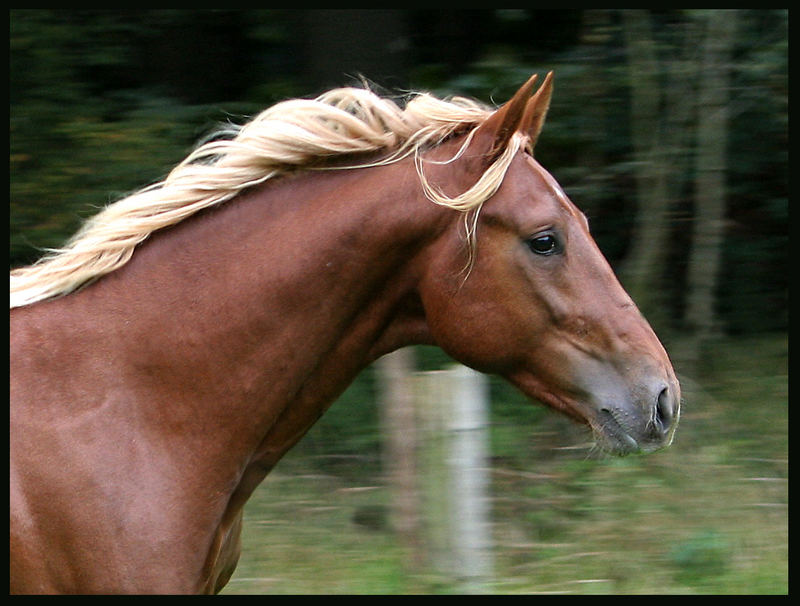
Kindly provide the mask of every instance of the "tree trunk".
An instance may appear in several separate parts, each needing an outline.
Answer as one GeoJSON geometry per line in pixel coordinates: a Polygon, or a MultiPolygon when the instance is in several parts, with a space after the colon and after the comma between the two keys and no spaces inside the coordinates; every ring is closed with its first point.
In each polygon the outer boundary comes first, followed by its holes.
{"type": "Polygon", "coordinates": [[[671,207],[684,180],[681,176],[687,167],[690,126],[694,105],[695,68],[692,59],[692,30],[687,26],[673,49],[674,54],[662,63],[658,60],[648,10],[623,10],[623,27],[627,48],[631,97],[631,132],[635,170],[637,206],[631,245],[620,269],[621,281],[651,323],[657,326],[666,323],[668,309],[663,298],[668,292],[660,285],[664,275],[668,239],[671,231],[671,207]],[[662,75],[667,81],[662,85],[662,75]]]}
{"type": "Polygon", "coordinates": [[[686,323],[694,334],[697,349],[717,331],[714,307],[723,238],[726,188],[725,182],[728,121],[728,104],[731,54],[735,36],[737,14],[735,10],[713,10],[703,14],[706,27],[699,92],[695,180],[695,214],[693,223],[692,246],[688,265],[686,323]]]}
{"type": "Polygon", "coordinates": [[[642,10],[624,10],[623,15],[623,26],[628,54],[629,76],[631,92],[631,134],[636,174],[637,206],[632,243],[621,269],[621,278],[631,296],[649,316],[655,306],[653,283],[660,272],[662,243],[665,239],[665,223],[666,199],[662,167],[658,125],[661,117],[661,89],[658,76],[659,70],[647,12],[642,10]]]}

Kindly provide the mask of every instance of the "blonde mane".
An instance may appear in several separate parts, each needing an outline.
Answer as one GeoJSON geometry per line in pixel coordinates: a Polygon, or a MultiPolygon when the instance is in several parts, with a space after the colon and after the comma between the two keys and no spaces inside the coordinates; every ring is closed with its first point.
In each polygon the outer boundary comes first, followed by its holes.
{"type": "MultiPolygon", "coordinates": [[[[164,180],[111,204],[88,221],[63,248],[52,250],[33,265],[13,270],[10,275],[10,307],[14,308],[66,294],[124,265],[132,256],[136,247],[155,231],[173,225],[202,210],[223,203],[245,190],[293,170],[327,168],[323,160],[336,156],[385,151],[387,155],[377,162],[337,168],[351,168],[388,164],[412,155],[426,196],[435,203],[464,212],[468,238],[473,239],[475,226],[466,220],[471,210],[474,221],[481,204],[494,193],[502,181],[511,159],[522,144],[517,137],[471,188],[452,198],[444,195],[424,177],[422,151],[438,144],[455,133],[477,128],[490,114],[491,110],[473,101],[458,97],[443,101],[428,94],[415,94],[403,109],[393,102],[366,89],[343,88],[328,92],[313,100],[289,100],[271,107],[237,130],[231,139],[211,141],[200,146],[170,172],[164,180]]],[[[471,132],[461,149],[450,161],[454,160],[463,152],[471,137],[471,132]]]]}

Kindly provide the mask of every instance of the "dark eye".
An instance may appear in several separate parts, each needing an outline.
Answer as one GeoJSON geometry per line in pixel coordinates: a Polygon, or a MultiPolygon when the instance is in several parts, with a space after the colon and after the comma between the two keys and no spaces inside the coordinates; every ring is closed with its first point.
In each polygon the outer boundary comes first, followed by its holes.
{"type": "Polygon", "coordinates": [[[560,252],[560,244],[554,235],[549,233],[533,236],[527,242],[528,246],[532,252],[541,255],[551,255],[560,252]]]}

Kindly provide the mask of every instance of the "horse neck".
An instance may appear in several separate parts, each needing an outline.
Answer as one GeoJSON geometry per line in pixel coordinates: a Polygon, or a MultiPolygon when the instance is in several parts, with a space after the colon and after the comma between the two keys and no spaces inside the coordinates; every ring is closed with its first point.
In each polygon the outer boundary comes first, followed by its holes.
{"type": "Polygon", "coordinates": [[[124,334],[126,365],[148,369],[149,375],[169,383],[170,409],[178,409],[183,404],[211,419],[237,417],[261,444],[262,457],[278,459],[369,362],[404,344],[431,342],[415,289],[426,246],[447,221],[455,221],[459,214],[439,209],[423,198],[411,161],[378,168],[335,171],[287,177],[156,235],[138,250],[129,264],[86,290],[86,300],[95,300],[94,315],[116,323],[124,334]],[[295,423],[276,423],[290,417],[295,423]]]}

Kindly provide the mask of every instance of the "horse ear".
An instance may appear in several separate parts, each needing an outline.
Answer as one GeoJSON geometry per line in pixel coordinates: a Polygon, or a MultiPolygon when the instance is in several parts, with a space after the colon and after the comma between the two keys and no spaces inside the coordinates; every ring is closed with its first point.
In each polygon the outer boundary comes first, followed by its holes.
{"type": "Polygon", "coordinates": [[[531,92],[538,76],[534,74],[515,94],[509,101],[498,109],[477,129],[473,138],[472,146],[476,146],[482,155],[486,155],[487,163],[493,162],[505,149],[512,135],[518,130],[525,113],[527,105],[530,99],[531,92]]]}
{"type": "Polygon", "coordinates": [[[551,70],[547,75],[543,83],[534,96],[529,99],[526,106],[524,114],[520,123],[519,130],[528,134],[530,142],[530,150],[533,151],[545,121],[546,115],[549,108],[552,91],[552,79],[553,73],[551,70]]]}

